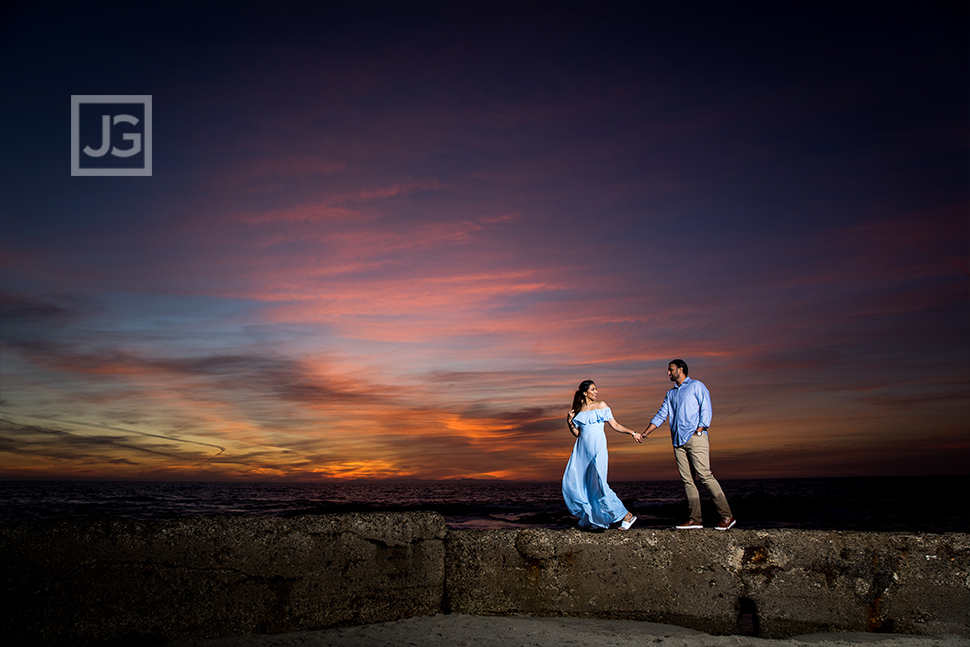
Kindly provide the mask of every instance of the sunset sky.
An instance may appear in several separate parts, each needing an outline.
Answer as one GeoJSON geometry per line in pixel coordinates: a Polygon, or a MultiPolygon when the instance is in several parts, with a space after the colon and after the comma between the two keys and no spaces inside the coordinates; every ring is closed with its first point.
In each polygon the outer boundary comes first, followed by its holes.
{"type": "MultiPolygon", "coordinates": [[[[236,3],[45,3],[3,4],[0,23],[0,478],[180,479],[481,478],[559,480],[574,441],[563,421],[577,384],[592,378],[622,425],[646,428],[668,388],[667,362],[682,357],[713,393],[712,464],[718,478],[970,473],[970,16],[965,3],[236,3]],[[153,95],[152,177],[71,177],[71,95],[153,95]]],[[[610,434],[610,480],[669,480],[677,477],[666,425],[641,446],[620,434],[610,434]]]]}

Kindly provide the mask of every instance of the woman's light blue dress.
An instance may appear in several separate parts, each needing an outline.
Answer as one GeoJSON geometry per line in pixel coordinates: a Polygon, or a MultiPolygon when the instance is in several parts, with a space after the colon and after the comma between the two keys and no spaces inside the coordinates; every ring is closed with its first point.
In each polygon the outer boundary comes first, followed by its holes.
{"type": "Polygon", "coordinates": [[[563,477],[562,492],[567,507],[572,515],[579,517],[578,525],[582,527],[603,528],[623,519],[628,511],[607,483],[608,459],[607,446],[604,423],[613,418],[610,408],[579,412],[573,419],[574,425],[580,430],[563,477]]]}

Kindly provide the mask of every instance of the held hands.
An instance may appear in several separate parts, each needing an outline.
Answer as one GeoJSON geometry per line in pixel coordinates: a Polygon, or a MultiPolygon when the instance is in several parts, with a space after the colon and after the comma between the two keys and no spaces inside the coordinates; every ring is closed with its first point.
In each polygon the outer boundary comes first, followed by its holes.
{"type": "Polygon", "coordinates": [[[642,443],[643,439],[647,438],[652,430],[643,430],[645,431],[633,434],[633,438],[639,443],[642,443]]]}

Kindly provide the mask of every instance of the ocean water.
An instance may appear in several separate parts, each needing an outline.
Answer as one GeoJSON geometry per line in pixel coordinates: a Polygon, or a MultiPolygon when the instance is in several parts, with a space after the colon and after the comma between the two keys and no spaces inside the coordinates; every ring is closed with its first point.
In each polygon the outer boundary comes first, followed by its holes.
{"type": "MultiPolygon", "coordinates": [[[[576,524],[563,504],[559,482],[463,481],[364,481],[309,483],[232,482],[228,483],[58,481],[0,481],[0,523],[23,520],[92,517],[121,517],[141,519],[170,519],[203,515],[264,515],[278,517],[346,512],[435,510],[443,515],[449,528],[571,528],[576,524]]],[[[800,528],[805,529],[917,532],[970,532],[970,520],[963,496],[970,485],[970,476],[721,480],[740,529],[800,528]]],[[[686,519],[687,509],[683,486],[678,482],[615,482],[610,485],[638,518],[635,528],[668,528],[686,519]]],[[[710,499],[703,497],[705,526],[714,526],[718,519],[710,499]]]]}

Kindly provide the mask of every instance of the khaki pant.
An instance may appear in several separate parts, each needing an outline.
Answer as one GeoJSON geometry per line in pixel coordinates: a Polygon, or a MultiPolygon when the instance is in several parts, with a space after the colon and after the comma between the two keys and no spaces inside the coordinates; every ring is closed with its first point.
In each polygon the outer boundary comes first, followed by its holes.
{"type": "Polygon", "coordinates": [[[719,484],[711,472],[709,454],[709,439],[706,433],[699,435],[695,433],[688,442],[679,447],[674,447],[674,452],[679,471],[684,484],[690,509],[690,520],[698,523],[702,521],[700,494],[695,484],[695,476],[704,484],[711,494],[720,517],[724,518],[733,516],[725,496],[719,484]]]}

